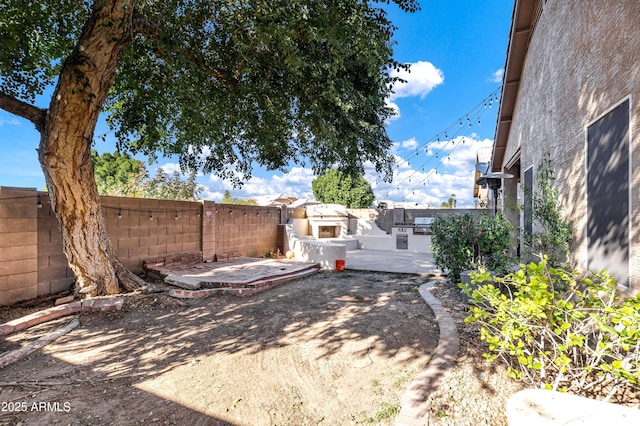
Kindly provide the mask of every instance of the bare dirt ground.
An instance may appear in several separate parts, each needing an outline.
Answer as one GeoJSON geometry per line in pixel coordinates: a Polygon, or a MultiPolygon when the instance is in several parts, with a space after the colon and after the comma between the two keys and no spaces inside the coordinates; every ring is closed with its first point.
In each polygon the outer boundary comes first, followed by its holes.
{"type": "Polygon", "coordinates": [[[524,388],[521,382],[514,381],[507,376],[504,366],[497,362],[488,364],[481,354],[486,351],[485,345],[480,339],[477,325],[464,323],[469,307],[468,303],[462,300],[458,286],[446,280],[441,280],[431,288],[432,293],[440,300],[444,308],[448,310],[456,324],[460,340],[459,358],[454,366],[446,375],[439,389],[429,397],[429,405],[430,409],[426,424],[434,426],[507,426],[506,403],[509,397],[524,388]]]}
{"type": "MultiPolygon", "coordinates": [[[[236,425],[318,425],[392,424],[400,399],[411,379],[425,367],[438,341],[438,328],[432,313],[415,289],[426,279],[407,275],[353,272],[338,273],[322,272],[248,298],[222,297],[183,300],[173,299],[163,294],[126,296],[122,311],[78,315],[80,326],[36,353],[0,370],[0,425],[62,424],[83,425],[119,424],[236,425]]],[[[0,339],[0,353],[15,349],[68,323],[73,317],[66,317],[0,339]]],[[[0,323],[25,314],[29,309],[13,308],[0,312],[0,323]]]]}

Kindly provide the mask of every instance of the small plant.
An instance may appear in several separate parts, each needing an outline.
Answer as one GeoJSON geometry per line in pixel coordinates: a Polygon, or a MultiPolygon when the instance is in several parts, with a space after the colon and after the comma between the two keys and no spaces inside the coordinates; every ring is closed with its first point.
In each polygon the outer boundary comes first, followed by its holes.
{"type": "Polygon", "coordinates": [[[474,292],[469,285],[459,285],[474,304],[465,322],[480,324],[481,339],[487,343],[488,351],[484,355],[489,362],[501,358],[507,365],[510,376],[535,386],[561,391],[610,397],[630,389],[637,391],[640,385],[640,297],[620,299],[617,294],[615,280],[603,271],[583,278],[579,272],[549,267],[546,256],[541,262],[521,266],[520,270],[503,278],[495,278],[494,282],[486,271],[472,274],[473,284],[482,284],[474,292]]]}
{"type": "MultiPolygon", "coordinates": [[[[524,234],[524,242],[525,256],[531,260],[535,255],[539,259],[546,255],[551,265],[558,266],[562,265],[567,261],[574,235],[574,229],[572,223],[563,218],[558,200],[557,191],[553,185],[555,177],[549,152],[548,152],[538,166],[537,177],[537,191],[532,192],[532,220],[536,226],[532,234],[524,234]]],[[[532,190],[528,187],[527,192],[532,190]]]]}
{"type": "Polygon", "coordinates": [[[510,237],[513,232],[513,228],[507,219],[501,214],[494,216],[485,214],[477,218],[468,213],[462,214],[457,213],[437,217],[431,225],[434,259],[437,265],[447,271],[451,279],[458,281],[462,271],[481,267],[485,267],[497,272],[505,272],[509,266],[511,260],[508,254],[510,237]]]}
{"type": "Polygon", "coordinates": [[[376,413],[373,417],[366,417],[363,422],[366,423],[380,422],[380,421],[393,418],[399,413],[400,409],[399,405],[386,402],[383,402],[380,409],[376,413]]]}

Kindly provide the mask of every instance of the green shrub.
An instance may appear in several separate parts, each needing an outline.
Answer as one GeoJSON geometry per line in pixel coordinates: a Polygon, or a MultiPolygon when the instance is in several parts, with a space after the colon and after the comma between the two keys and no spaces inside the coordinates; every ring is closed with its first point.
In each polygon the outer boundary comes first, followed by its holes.
{"type": "Polygon", "coordinates": [[[457,281],[462,271],[484,267],[500,273],[505,272],[509,266],[511,261],[509,254],[509,240],[514,230],[508,220],[502,215],[491,216],[487,214],[476,217],[469,213],[455,213],[436,217],[431,226],[432,234],[432,244],[435,263],[446,271],[451,279],[457,281]]]}
{"type": "Polygon", "coordinates": [[[547,153],[538,165],[537,180],[538,184],[537,189],[532,195],[532,219],[535,225],[534,231],[530,234],[524,233],[524,256],[531,261],[534,257],[539,260],[546,255],[550,265],[557,266],[564,265],[567,261],[574,235],[574,228],[572,223],[563,217],[558,199],[557,191],[554,186],[555,176],[549,152],[547,153]]]}
{"type": "MultiPolygon", "coordinates": [[[[489,347],[484,356],[488,360],[502,359],[508,366],[508,372],[512,377],[523,380],[530,385],[579,394],[621,394],[630,389],[638,390],[640,382],[640,298],[636,296],[620,300],[616,290],[617,282],[604,272],[583,277],[576,271],[568,271],[548,267],[546,256],[541,262],[524,265],[517,272],[478,287],[472,291],[470,285],[460,285],[474,304],[465,322],[479,324],[481,338],[489,347]]],[[[473,284],[486,283],[492,279],[487,272],[472,274],[473,284]]]]}

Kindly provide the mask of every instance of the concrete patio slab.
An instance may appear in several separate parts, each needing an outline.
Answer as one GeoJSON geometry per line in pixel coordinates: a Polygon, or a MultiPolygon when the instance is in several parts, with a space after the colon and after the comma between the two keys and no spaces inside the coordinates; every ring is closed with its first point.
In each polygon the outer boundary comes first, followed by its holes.
{"type": "Polygon", "coordinates": [[[290,276],[295,279],[301,271],[316,270],[318,266],[314,263],[302,262],[286,259],[268,259],[239,258],[222,262],[200,263],[189,265],[179,265],[164,267],[163,272],[165,282],[184,289],[195,290],[209,288],[248,288],[266,280],[274,280],[290,276]]]}
{"type": "Polygon", "coordinates": [[[420,253],[397,250],[396,251],[366,250],[347,250],[346,269],[355,270],[383,272],[404,273],[415,274],[433,277],[438,277],[443,275],[442,271],[437,268],[434,261],[432,253],[420,253]]]}

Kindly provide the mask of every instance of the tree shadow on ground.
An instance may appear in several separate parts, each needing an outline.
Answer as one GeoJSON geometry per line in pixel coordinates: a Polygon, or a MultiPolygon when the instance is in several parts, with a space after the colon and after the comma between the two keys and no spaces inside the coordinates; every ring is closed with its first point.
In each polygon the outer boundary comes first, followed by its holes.
{"type": "MultiPolygon", "coordinates": [[[[204,299],[175,300],[163,294],[128,297],[121,312],[80,315],[81,326],[37,354],[4,369],[6,380],[30,384],[22,390],[32,390],[36,380],[43,382],[60,379],[66,385],[45,387],[48,400],[73,397],[74,413],[55,413],[53,418],[67,422],[99,411],[110,422],[117,421],[128,412],[136,421],[148,418],[187,420],[194,424],[233,424],[206,414],[213,410],[195,401],[186,403],[169,384],[162,384],[161,377],[164,373],[179,368],[187,374],[190,366],[204,367],[212,354],[227,361],[288,347],[310,352],[306,364],[332,363],[335,354],[346,354],[355,368],[367,368],[374,360],[390,364],[425,359],[436,347],[438,340],[437,324],[431,311],[414,289],[423,280],[413,276],[367,273],[320,273],[248,298],[227,296],[204,299]],[[95,404],[102,402],[111,408],[96,410],[95,404]]],[[[3,352],[22,338],[18,335],[0,343],[3,352]]],[[[264,362],[285,363],[292,360],[277,358],[262,358],[264,362]]],[[[227,401],[223,411],[234,410],[236,402],[227,401]]],[[[196,382],[205,380],[197,375],[184,379],[196,382]]],[[[222,377],[207,384],[224,382],[222,377]]],[[[21,387],[16,387],[13,395],[19,395],[21,387]]],[[[23,413],[28,421],[34,413],[23,413]]],[[[43,334],[48,326],[42,326],[43,334]]]]}

